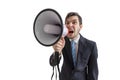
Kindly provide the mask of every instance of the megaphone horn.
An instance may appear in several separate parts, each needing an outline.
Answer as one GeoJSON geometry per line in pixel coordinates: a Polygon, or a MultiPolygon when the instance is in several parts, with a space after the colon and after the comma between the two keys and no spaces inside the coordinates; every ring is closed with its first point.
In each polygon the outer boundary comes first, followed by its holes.
{"type": "Polygon", "coordinates": [[[46,9],[42,10],[41,12],[39,12],[34,21],[33,29],[35,38],[36,38],[39,43],[45,46],[50,46],[56,43],[61,37],[62,36],[63,36],[67,35],[68,31],[67,29],[63,24],[62,19],[58,12],[52,9],[46,9]]]}

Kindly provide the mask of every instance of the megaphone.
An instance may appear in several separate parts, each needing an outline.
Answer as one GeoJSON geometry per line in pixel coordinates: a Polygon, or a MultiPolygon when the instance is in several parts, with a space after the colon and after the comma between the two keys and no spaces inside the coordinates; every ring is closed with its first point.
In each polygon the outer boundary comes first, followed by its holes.
{"type": "MultiPolygon", "coordinates": [[[[58,42],[58,41],[61,37],[62,36],[66,36],[68,32],[68,29],[64,26],[63,25],[62,19],[59,13],[53,9],[46,9],[42,10],[41,12],[39,12],[34,21],[33,29],[34,33],[34,35],[37,41],[41,44],[45,46],[51,46],[58,42]]],[[[55,59],[52,65],[53,67],[53,69],[54,69],[54,67],[53,65],[58,65],[57,66],[57,67],[60,75],[59,62],[59,52],[55,52],[55,59]]],[[[55,70],[53,70],[53,72],[51,79],[53,76],[54,74],[54,71],[55,70]]]]}
{"type": "Polygon", "coordinates": [[[34,33],[34,35],[37,41],[41,44],[45,46],[51,46],[55,44],[61,37],[62,36],[66,36],[68,32],[67,28],[63,25],[63,22],[61,17],[59,13],[53,9],[45,9],[41,11],[40,11],[36,17],[34,21],[33,29],[34,33]]]}

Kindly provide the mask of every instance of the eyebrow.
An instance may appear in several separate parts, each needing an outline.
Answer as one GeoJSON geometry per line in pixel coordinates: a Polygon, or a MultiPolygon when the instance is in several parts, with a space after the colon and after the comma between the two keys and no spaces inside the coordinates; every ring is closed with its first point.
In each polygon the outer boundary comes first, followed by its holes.
{"type": "Polygon", "coordinates": [[[77,19],[75,19],[68,21],[67,19],[66,22],[70,22],[77,21],[77,19]]]}

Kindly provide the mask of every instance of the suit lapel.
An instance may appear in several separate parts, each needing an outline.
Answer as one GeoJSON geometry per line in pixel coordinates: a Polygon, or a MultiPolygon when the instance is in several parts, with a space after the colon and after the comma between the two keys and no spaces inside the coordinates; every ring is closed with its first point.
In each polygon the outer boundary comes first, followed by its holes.
{"type": "Polygon", "coordinates": [[[86,45],[86,39],[85,41],[84,36],[83,38],[81,34],[80,37],[78,48],[77,60],[77,64],[76,69],[81,70],[83,70],[86,64],[86,55],[85,57],[86,53],[85,52],[87,48],[86,45]]]}
{"type": "Polygon", "coordinates": [[[81,35],[79,42],[78,51],[77,60],[77,64],[76,69],[79,70],[84,70],[84,69],[87,65],[90,53],[90,50],[88,46],[87,45],[87,40],[83,37],[81,35]]]}
{"type": "Polygon", "coordinates": [[[83,53],[85,49],[85,44],[86,46],[85,40],[82,36],[81,34],[80,37],[78,48],[78,56],[79,54],[82,58],[83,54],[83,53]]]}

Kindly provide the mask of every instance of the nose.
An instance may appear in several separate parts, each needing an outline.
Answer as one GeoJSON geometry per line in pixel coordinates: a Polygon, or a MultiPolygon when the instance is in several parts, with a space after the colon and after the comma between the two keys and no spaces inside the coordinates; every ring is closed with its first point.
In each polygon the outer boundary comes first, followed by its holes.
{"type": "Polygon", "coordinates": [[[74,24],[70,23],[69,22],[69,26],[72,26],[74,24]]]}

